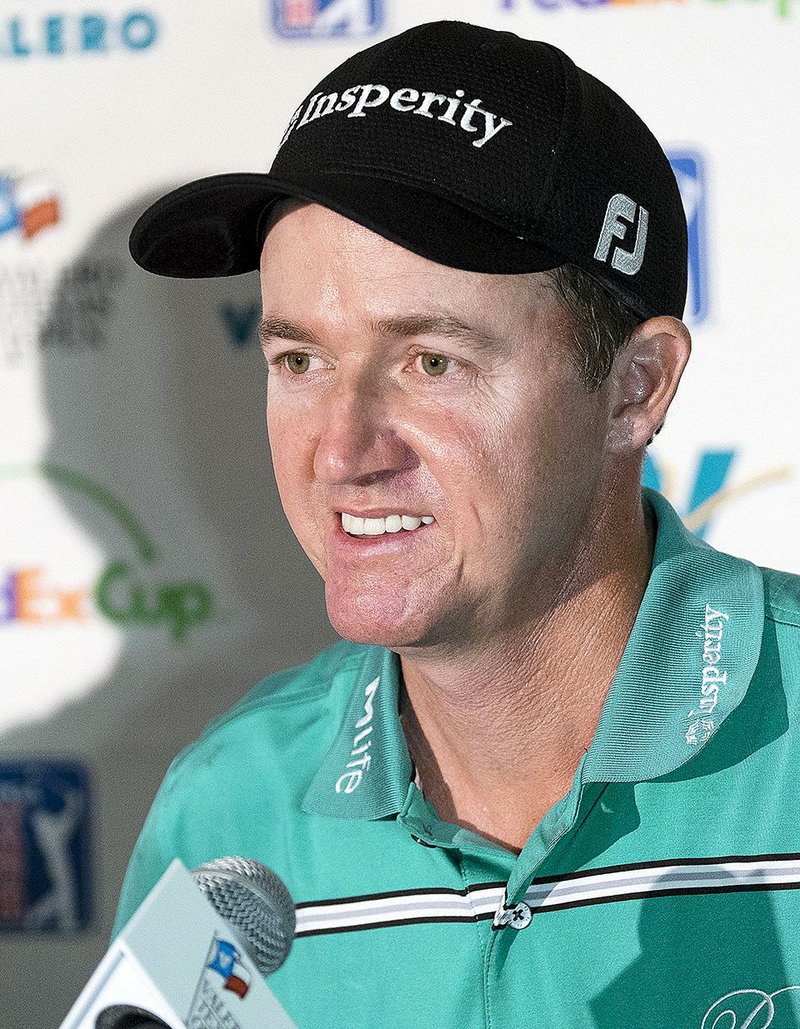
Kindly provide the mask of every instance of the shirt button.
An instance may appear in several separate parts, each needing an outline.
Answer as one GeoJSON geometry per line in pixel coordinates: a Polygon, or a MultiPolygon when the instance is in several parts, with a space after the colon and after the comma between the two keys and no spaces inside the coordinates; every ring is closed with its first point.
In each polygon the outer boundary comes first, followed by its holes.
{"type": "Polygon", "coordinates": [[[515,930],[521,930],[527,927],[531,923],[532,917],[532,913],[530,908],[525,902],[519,902],[508,914],[508,925],[515,930]]]}

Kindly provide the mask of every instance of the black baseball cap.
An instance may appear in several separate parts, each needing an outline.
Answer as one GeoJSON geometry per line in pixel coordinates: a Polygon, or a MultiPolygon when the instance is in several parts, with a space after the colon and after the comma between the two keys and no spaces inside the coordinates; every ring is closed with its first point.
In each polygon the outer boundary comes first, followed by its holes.
{"type": "Polygon", "coordinates": [[[687,229],[678,185],[664,151],[642,120],[618,95],[551,44],[461,22],[441,21],[419,25],[355,54],[326,76],[292,115],[269,173],[223,174],[196,180],[166,194],[145,211],[133,228],[129,245],[135,261],[149,272],[176,277],[230,276],[258,269],[268,212],[278,200],[291,196],[317,202],[430,260],[465,270],[511,274],[547,270],[567,262],[583,268],[644,318],[661,314],[682,317],[687,286],[687,229]]]}

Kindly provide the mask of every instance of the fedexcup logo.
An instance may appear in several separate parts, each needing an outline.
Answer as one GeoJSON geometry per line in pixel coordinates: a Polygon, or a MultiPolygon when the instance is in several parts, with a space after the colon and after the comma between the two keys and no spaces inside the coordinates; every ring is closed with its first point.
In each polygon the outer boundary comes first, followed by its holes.
{"type": "Polygon", "coordinates": [[[132,554],[107,563],[92,587],[84,584],[64,588],[51,582],[46,570],[39,563],[0,569],[0,628],[10,624],[44,626],[67,622],[81,623],[98,614],[108,621],[124,627],[162,627],[176,644],[184,642],[192,631],[213,616],[213,600],[210,588],[200,580],[166,581],[158,575],[159,554],[156,545],[133,511],[101,484],[80,473],[53,464],[28,466],[0,466],[0,481],[40,476],[62,488],[82,495],[114,522],[127,538],[132,554]]]}
{"type": "Polygon", "coordinates": [[[315,93],[295,111],[281,141],[281,147],[292,133],[321,118],[332,115],[344,115],[348,118],[365,118],[376,109],[386,104],[396,112],[432,119],[460,129],[468,135],[476,134],[471,140],[473,147],[481,148],[502,130],[514,124],[509,119],[496,115],[483,107],[481,98],[464,101],[465,91],[457,88],[453,97],[435,91],[404,87],[393,90],[382,84],[357,84],[344,89],[341,93],[315,93]]]}

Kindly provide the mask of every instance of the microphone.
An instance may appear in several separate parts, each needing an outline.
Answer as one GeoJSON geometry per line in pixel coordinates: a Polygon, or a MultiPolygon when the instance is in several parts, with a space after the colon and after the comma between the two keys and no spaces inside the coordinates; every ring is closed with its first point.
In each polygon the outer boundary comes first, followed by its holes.
{"type": "Polygon", "coordinates": [[[241,1029],[296,1029],[263,980],[284,962],[292,944],[296,927],[294,903],[284,883],[274,872],[250,858],[226,857],[211,861],[190,872],[176,858],[115,940],[63,1022],[61,1029],[200,1029],[210,1025],[236,1024],[241,1029]]]}
{"type": "Polygon", "coordinates": [[[95,1029],[170,1029],[169,1025],[161,1019],[144,1009],[127,1005],[116,1004],[103,1010],[98,1016],[95,1022],[95,1029]]]}
{"type": "Polygon", "coordinates": [[[225,921],[239,930],[246,941],[248,952],[263,976],[269,976],[283,964],[291,948],[296,927],[295,907],[288,889],[276,873],[256,860],[238,857],[222,857],[210,861],[191,871],[192,878],[225,921]]]}

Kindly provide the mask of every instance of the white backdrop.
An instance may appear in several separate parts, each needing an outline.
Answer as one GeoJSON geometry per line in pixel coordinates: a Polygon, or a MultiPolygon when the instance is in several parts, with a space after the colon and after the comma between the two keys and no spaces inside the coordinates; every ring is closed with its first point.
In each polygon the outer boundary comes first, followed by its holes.
{"type": "Polygon", "coordinates": [[[642,115],[675,161],[692,230],[695,296],[687,313],[695,349],[665,430],[654,444],[645,475],[714,546],[768,565],[800,573],[800,546],[792,521],[800,498],[796,392],[800,363],[792,313],[800,270],[800,192],[797,188],[800,12],[792,0],[661,0],[595,3],[584,0],[291,0],[153,0],[0,0],[0,816],[0,1008],[6,1029],[57,1025],[105,946],[127,857],[166,763],[218,712],[271,671],[302,661],[336,638],[325,618],[321,584],[282,518],[270,468],[263,413],[265,377],[255,338],[258,297],[256,275],[204,283],[162,280],[138,270],[127,254],[127,233],[138,214],[158,193],[187,180],[218,172],[267,169],[294,107],[325,72],[371,40],[438,17],[470,20],[554,43],[619,92],[642,115]]]}

